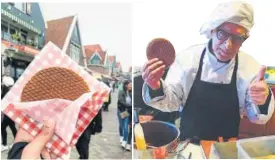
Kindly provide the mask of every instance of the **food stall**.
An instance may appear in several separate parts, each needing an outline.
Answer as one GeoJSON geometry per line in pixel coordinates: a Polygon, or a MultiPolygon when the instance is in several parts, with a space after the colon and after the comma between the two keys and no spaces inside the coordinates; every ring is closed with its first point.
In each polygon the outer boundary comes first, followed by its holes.
{"type": "MultiPolygon", "coordinates": [[[[178,136],[179,132],[175,125],[166,122],[156,121],[152,120],[152,117],[143,115],[138,115],[138,119],[143,129],[142,131],[144,135],[143,137],[146,145],[147,145],[145,150],[139,150],[135,141],[134,145],[134,158],[139,159],[188,159],[228,159],[226,158],[235,159],[253,159],[257,158],[264,159],[275,159],[275,112],[267,123],[263,125],[253,124],[245,117],[241,120],[239,132],[239,137],[233,139],[225,140],[221,137],[218,141],[207,141],[188,139],[184,141],[180,141],[178,136]],[[160,138],[163,140],[158,140],[157,143],[163,142],[163,144],[153,145],[155,140],[160,138]],[[167,139],[167,133],[171,133],[173,138],[167,139]]],[[[275,96],[275,67],[267,67],[265,78],[273,93],[275,96]]]]}

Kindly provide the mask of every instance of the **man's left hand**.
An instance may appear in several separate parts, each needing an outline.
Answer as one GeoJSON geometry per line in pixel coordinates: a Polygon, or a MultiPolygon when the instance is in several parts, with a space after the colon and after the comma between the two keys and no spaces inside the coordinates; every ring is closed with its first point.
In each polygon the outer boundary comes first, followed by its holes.
{"type": "Polygon", "coordinates": [[[261,105],[265,104],[266,100],[268,96],[269,92],[268,86],[265,80],[264,79],[265,72],[266,70],[266,66],[262,66],[262,67],[259,72],[256,78],[251,84],[249,88],[249,93],[251,97],[253,103],[257,105],[261,105]]]}

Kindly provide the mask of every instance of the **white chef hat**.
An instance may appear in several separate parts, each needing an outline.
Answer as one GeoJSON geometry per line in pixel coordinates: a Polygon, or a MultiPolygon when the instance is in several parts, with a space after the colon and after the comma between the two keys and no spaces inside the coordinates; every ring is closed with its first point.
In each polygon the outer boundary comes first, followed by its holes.
{"type": "Polygon", "coordinates": [[[205,34],[208,39],[211,35],[211,31],[219,26],[225,22],[230,22],[236,24],[237,24],[243,27],[248,31],[247,34],[249,34],[250,29],[253,27],[254,23],[254,13],[253,9],[251,5],[243,1],[233,1],[225,3],[219,4],[216,8],[212,13],[209,18],[203,25],[200,30],[200,35],[205,34]]]}
{"type": "Polygon", "coordinates": [[[8,76],[4,76],[2,80],[2,83],[6,86],[8,87],[14,85],[14,81],[13,78],[12,78],[8,76]]]}

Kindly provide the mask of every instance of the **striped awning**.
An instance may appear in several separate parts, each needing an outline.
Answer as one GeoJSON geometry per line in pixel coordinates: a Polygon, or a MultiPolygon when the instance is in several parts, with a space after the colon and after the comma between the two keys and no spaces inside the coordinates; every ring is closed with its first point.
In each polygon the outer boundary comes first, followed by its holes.
{"type": "Polygon", "coordinates": [[[37,28],[25,21],[21,19],[17,16],[1,8],[1,15],[4,15],[16,22],[32,31],[36,33],[41,34],[41,30],[37,28]]]}

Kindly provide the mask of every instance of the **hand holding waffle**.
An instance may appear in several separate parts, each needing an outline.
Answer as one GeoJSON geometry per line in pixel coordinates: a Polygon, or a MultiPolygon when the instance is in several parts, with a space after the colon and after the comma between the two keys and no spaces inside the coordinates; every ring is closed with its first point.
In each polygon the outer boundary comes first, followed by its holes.
{"type": "Polygon", "coordinates": [[[52,137],[54,133],[55,121],[49,120],[47,122],[46,120],[42,129],[41,133],[34,138],[28,132],[21,128],[19,130],[16,136],[15,141],[15,145],[19,142],[29,142],[29,143],[23,150],[21,157],[21,159],[39,159],[42,157],[41,156],[45,159],[54,159],[57,157],[53,154],[50,154],[46,148],[47,147],[45,147],[47,143],[52,137]]]}
{"type": "Polygon", "coordinates": [[[151,89],[155,90],[160,88],[160,80],[163,75],[165,71],[165,68],[170,66],[174,61],[175,57],[175,51],[173,46],[168,40],[161,38],[156,38],[158,39],[153,39],[148,45],[146,50],[148,62],[146,62],[143,68],[143,72],[142,76],[144,80],[144,81],[151,89]]]}
{"type": "Polygon", "coordinates": [[[155,90],[160,88],[160,80],[163,75],[165,70],[165,66],[162,61],[158,60],[160,59],[154,58],[156,59],[149,60],[145,65],[143,69],[142,78],[143,76],[144,81],[151,89],[155,90]]]}

